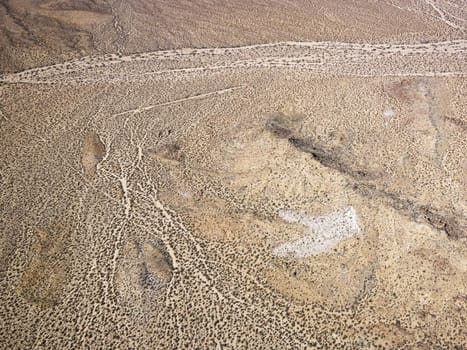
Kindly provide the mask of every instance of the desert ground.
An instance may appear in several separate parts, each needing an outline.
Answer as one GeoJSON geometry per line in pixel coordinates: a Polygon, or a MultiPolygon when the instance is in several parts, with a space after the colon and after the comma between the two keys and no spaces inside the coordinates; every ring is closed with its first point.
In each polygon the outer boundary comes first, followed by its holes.
{"type": "Polygon", "coordinates": [[[132,0],[128,1],[0,1],[0,349],[467,349],[467,6],[463,0],[243,1],[132,0]]]}

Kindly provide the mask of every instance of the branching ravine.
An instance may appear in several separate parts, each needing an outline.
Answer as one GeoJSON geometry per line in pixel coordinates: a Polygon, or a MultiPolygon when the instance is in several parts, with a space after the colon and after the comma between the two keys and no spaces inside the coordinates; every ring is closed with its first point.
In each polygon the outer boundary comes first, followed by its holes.
{"type": "Polygon", "coordinates": [[[456,17],[449,14],[447,14],[440,9],[435,3],[434,1],[430,0],[425,0],[426,3],[436,12],[438,16],[434,16],[434,17],[439,19],[452,28],[463,31],[465,32],[465,28],[464,28],[451,20],[447,17],[456,17]]]}

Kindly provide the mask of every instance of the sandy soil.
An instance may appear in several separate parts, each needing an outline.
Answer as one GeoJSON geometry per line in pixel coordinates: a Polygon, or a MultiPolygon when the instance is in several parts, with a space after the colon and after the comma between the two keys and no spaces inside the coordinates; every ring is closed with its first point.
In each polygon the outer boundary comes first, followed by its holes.
{"type": "Polygon", "coordinates": [[[53,38],[51,18],[64,34],[94,33],[95,47],[59,51],[65,37],[52,43],[11,41],[3,52],[0,89],[0,349],[461,349],[467,347],[467,177],[466,108],[467,42],[462,1],[351,1],[340,7],[337,2],[232,2],[144,1],[127,2],[5,2],[2,30],[12,30],[13,23],[31,34],[53,38]],[[30,12],[21,18],[20,5],[30,12]]]}
{"type": "Polygon", "coordinates": [[[411,42],[465,39],[466,31],[466,8],[461,0],[354,0],[350,1],[330,0],[323,1],[317,0],[238,0],[234,1],[212,0],[159,0],[155,1],[143,0],[2,0],[0,4],[0,72],[13,72],[84,56],[114,53],[122,54],[188,47],[200,48],[237,46],[284,41],[323,41],[366,42],[411,42]]]}

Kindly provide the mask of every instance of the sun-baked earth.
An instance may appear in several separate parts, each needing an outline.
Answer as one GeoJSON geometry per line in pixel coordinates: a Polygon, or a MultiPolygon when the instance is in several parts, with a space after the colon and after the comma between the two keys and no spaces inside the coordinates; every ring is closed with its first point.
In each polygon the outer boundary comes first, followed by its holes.
{"type": "Polygon", "coordinates": [[[467,345],[467,78],[466,8],[463,1],[238,1],[0,1],[0,349],[465,349],[467,345]]]}

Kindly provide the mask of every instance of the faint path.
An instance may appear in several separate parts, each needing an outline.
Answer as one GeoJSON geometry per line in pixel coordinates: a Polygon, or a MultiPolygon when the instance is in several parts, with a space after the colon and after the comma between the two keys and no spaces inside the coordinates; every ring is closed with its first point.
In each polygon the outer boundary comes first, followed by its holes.
{"type": "Polygon", "coordinates": [[[159,107],[167,106],[187,101],[194,100],[209,98],[210,97],[222,95],[244,87],[245,86],[237,86],[229,88],[214,91],[207,93],[200,94],[191,96],[184,98],[166,102],[138,108],[134,109],[127,110],[113,115],[114,116],[119,116],[124,115],[130,113],[134,114],[139,113],[153,109],[159,107]]]}

